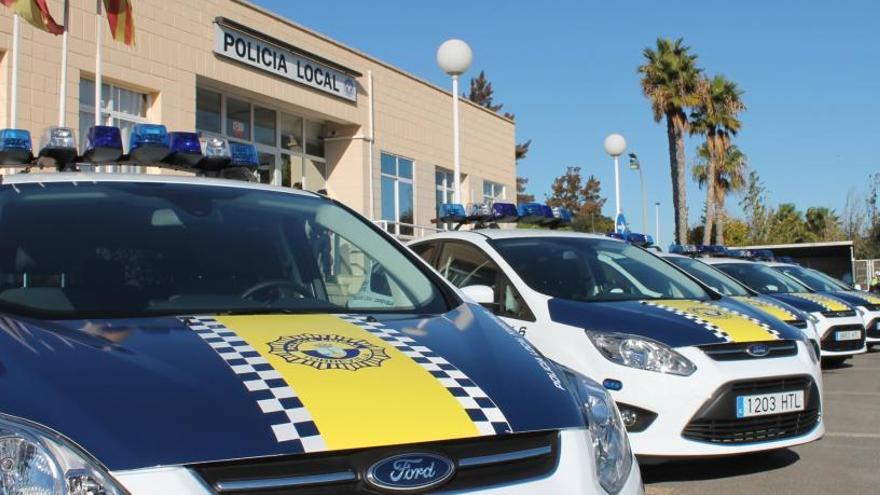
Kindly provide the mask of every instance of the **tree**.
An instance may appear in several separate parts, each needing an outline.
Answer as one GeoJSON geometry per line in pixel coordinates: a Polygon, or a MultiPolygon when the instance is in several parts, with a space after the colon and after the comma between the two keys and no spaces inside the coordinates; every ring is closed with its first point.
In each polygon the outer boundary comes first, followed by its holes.
{"type": "Polygon", "coordinates": [[[526,193],[526,186],[530,179],[523,177],[516,177],[517,197],[517,204],[534,202],[535,198],[534,195],[526,193]]]}
{"type": "Polygon", "coordinates": [[[815,241],[835,241],[844,239],[844,235],[839,218],[835,211],[826,207],[809,207],[806,211],[805,215],[806,229],[815,241]]]}
{"type": "Polygon", "coordinates": [[[770,237],[770,242],[781,244],[809,242],[811,239],[801,212],[791,203],[782,203],[771,216],[770,237]]]}
{"type": "Polygon", "coordinates": [[[675,237],[678,243],[685,244],[688,231],[688,220],[686,194],[686,165],[684,135],[688,128],[688,121],[686,110],[693,107],[699,103],[698,84],[702,70],[696,66],[697,56],[690,53],[690,47],[686,46],[681,38],[674,40],[658,38],[656,42],[656,49],[647,48],[642,52],[646,62],[637,69],[642,76],[641,81],[642,92],[650,101],[655,122],[659,122],[665,118],[666,122],[673,192],[673,203],[675,219],[675,237]]]}
{"type": "MultiPolygon", "coordinates": [[[[737,134],[741,127],[739,114],[746,109],[741,100],[742,92],[735,83],[720,75],[716,75],[711,79],[701,79],[698,87],[699,103],[692,113],[690,130],[692,134],[705,134],[705,146],[707,150],[706,177],[716,177],[722,161],[726,158],[728,149],[731,145],[731,138],[737,134]]],[[[716,180],[706,180],[706,220],[702,244],[711,243],[712,224],[716,219],[716,180]]],[[[719,230],[719,234],[723,239],[723,231],[719,230]]]]}
{"type": "Polygon", "coordinates": [[[583,216],[594,215],[602,215],[602,210],[608,198],[601,197],[601,183],[592,173],[588,178],[582,190],[583,203],[578,213],[583,216]]]}
{"type": "Polygon", "coordinates": [[[551,194],[547,200],[547,205],[551,207],[561,207],[566,208],[574,213],[579,212],[583,203],[583,191],[581,171],[581,167],[568,167],[565,173],[554,180],[551,186],[551,194]]]}
{"type": "MultiPolygon", "coordinates": [[[[729,194],[741,192],[745,186],[745,172],[748,166],[746,155],[735,145],[731,145],[726,151],[725,155],[716,168],[715,179],[715,218],[714,222],[715,244],[725,245],[725,224],[727,216],[726,207],[726,199],[729,194]]],[[[709,150],[705,143],[697,149],[697,159],[692,171],[693,178],[697,181],[700,188],[707,184],[708,174],[709,150]]]]}
{"type": "Polygon", "coordinates": [[[749,239],[749,228],[745,221],[738,218],[733,218],[726,221],[726,228],[725,232],[726,238],[726,245],[733,246],[746,246],[749,239]]]}
{"type": "Polygon", "coordinates": [[[748,226],[749,236],[749,243],[756,244],[762,244],[767,242],[770,234],[770,213],[765,205],[766,199],[766,190],[756,171],[752,170],[749,175],[746,185],[746,192],[739,203],[745,214],[745,221],[748,226]]]}

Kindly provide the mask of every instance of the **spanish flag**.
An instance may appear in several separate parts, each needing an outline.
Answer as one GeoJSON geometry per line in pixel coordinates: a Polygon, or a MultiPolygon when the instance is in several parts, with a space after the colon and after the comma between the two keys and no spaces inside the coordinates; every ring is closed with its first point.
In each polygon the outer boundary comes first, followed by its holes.
{"type": "Polygon", "coordinates": [[[48,32],[55,35],[60,35],[64,33],[64,27],[56,23],[49,10],[46,0],[1,0],[4,6],[9,7],[22,18],[37,28],[48,32]]]}
{"type": "Polygon", "coordinates": [[[133,46],[135,42],[134,27],[134,21],[132,11],[131,0],[103,0],[104,5],[110,27],[114,40],[122,42],[126,45],[133,46]]]}

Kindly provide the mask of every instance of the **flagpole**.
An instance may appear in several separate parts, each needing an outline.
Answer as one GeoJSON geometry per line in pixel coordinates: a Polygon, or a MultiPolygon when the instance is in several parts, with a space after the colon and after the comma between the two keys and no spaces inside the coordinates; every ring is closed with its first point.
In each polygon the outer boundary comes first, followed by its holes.
{"type": "Polygon", "coordinates": [[[96,59],[95,82],[95,125],[104,125],[101,121],[102,87],[102,63],[101,65],[102,53],[102,0],[96,0],[97,7],[96,26],[96,59]]]}
{"type": "Polygon", "coordinates": [[[59,97],[59,127],[65,127],[66,123],[67,83],[68,59],[69,7],[69,0],[64,0],[64,31],[62,37],[62,48],[61,71],[59,97]]]}
{"type": "Polygon", "coordinates": [[[18,68],[20,37],[20,16],[15,12],[13,23],[12,57],[11,96],[9,123],[9,128],[17,128],[18,87],[18,68]]]}

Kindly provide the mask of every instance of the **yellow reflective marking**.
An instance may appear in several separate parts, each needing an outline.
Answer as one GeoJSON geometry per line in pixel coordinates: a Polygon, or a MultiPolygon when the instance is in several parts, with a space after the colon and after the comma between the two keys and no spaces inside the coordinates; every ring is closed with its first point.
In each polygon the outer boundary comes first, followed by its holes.
{"type": "Polygon", "coordinates": [[[880,304],[880,298],[866,292],[856,291],[851,293],[856,296],[866,301],[871,304],[880,304]]]}
{"type": "Polygon", "coordinates": [[[479,432],[461,405],[441,383],[417,363],[389,344],[361,328],[331,315],[217,316],[219,322],[237,334],[265,358],[295,391],[313,418],[329,450],[335,450],[472,437],[478,436],[479,432]]]}
{"type": "Polygon", "coordinates": [[[719,328],[728,335],[733,342],[749,342],[773,340],[780,339],[768,329],[744,315],[740,315],[723,307],[700,301],[692,300],[662,300],[655,302],[660,305],[672,308],[705,321],[719,328]]]}
{"type": "Polygon", "coordinates": [[[783,321],[799,320],[798,316],[794,314],[782,307],[756,297],[746,296],[734,296],[734,299],[744,303],[764,312],[774,317],[783,321]]]}
{"type": "Polygon", "coordinates": [[[847,311],[851,309],[837,300],[826,296],[814,293],[792,293],[791,295],[813,302],[822,306],[828,311],[847,311]]]}

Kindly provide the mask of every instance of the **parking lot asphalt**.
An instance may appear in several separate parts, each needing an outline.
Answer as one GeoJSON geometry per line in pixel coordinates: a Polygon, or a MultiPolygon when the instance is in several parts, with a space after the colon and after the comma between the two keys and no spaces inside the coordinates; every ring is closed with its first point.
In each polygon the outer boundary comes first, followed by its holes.
{"type": "Polygon", "coordinates": [[[796,495],[817,494],[880,495],[880,349],[851,359],[841,366],[824,370],[825,409],[826,435],[822,440],[803,446],[759,455],[673,463],[641,467],[647,495],[733,494],[751,494],[796,495]]]}

